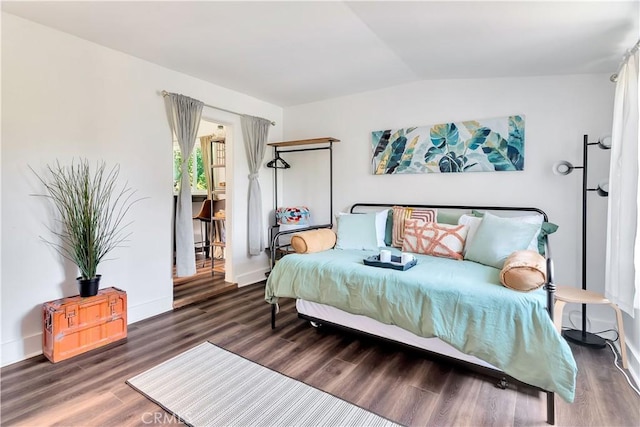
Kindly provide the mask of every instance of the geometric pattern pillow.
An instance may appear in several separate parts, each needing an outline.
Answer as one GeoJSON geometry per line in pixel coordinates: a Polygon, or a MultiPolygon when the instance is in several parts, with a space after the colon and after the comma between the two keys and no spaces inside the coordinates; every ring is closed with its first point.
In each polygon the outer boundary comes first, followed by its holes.
{"type": "Polygon", "coordinates": [[[428,222],[418,219],[405,219],[404,241],[402,248],[402,252],[412,252],[422,254],[459,260],[463,259],[463,250],[466,238],[469,228],[467,225],[457,225],[441,224],[433,222],[428,222]]]}
{"type": "Polygon", "coordinates": [[[404,236],[405,222],[408,219],[419,219],[425,222],[435,222],[437,217],[437,209],[416,208],[393,206],[393,220],[392,243],[392,247],[402,248],[404,236]]]}

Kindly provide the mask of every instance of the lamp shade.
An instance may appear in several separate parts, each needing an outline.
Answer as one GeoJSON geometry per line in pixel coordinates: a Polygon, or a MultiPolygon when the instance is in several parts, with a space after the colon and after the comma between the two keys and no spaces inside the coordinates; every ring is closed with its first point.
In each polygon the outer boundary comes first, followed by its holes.
{"type": "Polygon", "coordinates": [[[597,194],[602,197],[608,197],[609,187],[609,185],[608,180],[604,180],[599,183],[596,189],[597,194]]]}
{"type": "Polygon", "coordinates": [[[606,135],[599,138],[598,143],[599,148],[604,149],[610,149],[611,147],[612,139],[610,135],[606,135]]]}
{"type": "Polygon", "coordinates": [[[557,175],[567,175],[569,174],[573,171],[575,167],[570,162],[566,161],[558,161],[560,162],[556,162],[553,166],[553,173],[557,175]]]}

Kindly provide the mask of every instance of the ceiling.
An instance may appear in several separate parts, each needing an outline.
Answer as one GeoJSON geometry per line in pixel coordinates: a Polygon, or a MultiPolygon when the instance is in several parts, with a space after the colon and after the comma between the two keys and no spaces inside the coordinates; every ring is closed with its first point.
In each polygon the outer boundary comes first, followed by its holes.
{"type": "Polygon", "coordinates": [[[639,37],[639,1],[598,1],[413,1],[320,1],[272,2],[166,1],[154,2],[88,1],[66,2],[2,1],[2,10],[163,66],[284,107],[429,79],[490,78],[615,72],[626,50],[632,47],[639,37]]]}

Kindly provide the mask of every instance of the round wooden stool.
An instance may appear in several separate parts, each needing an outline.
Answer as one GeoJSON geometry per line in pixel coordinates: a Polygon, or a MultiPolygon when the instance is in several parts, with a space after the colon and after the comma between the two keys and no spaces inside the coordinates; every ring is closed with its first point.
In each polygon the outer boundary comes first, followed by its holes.
{"type": "Polygon", "coordinates": [[[623,321],[621,312],[618,306],[610,301],[602,295],[592,291],[584,290],[567,286],[556,286],[554,310],[554,324],[558,331],[561,332],[563,310],[566,303],[591,304],[608,304],[614,309],[616,313],[621,355],[623,368],[627,369],[627,357],[623,321]]]}

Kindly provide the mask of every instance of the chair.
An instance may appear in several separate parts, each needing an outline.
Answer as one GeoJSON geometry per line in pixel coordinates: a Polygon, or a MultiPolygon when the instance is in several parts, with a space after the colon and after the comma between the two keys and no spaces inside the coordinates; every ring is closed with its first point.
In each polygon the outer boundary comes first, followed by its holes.
{"type": "Polygon", "coordinates": [[[627,370],[627,358],[625,337],[623,321],[621,312],[617,305],[613,303],[603,296],[595,292],[566,286],[557,286],[555,296],[556,299],[554,307],[554,323],[557,330],[561,332],[563,310],[566,303],[591,304],[608,304],[616,311],[617,323],[620,345],[620,351],[622,360],[623,368],[627,370]]]}
{"type": "Polygon", "coordinates": [[[199,220],[201,235],[201,240],[195,242],[195,248],[196,252],[200,251],[204,254],[203,267],[206,259],[209,258],[209,252],[211,247],[209,233],[209,225],[211,222],[211,199],[207,199],[203,201],[199,214],[193,217],[193,220],[199,220]]]}

